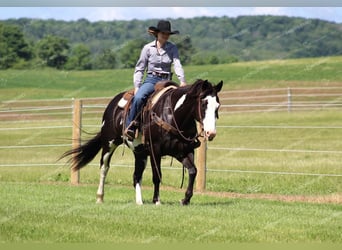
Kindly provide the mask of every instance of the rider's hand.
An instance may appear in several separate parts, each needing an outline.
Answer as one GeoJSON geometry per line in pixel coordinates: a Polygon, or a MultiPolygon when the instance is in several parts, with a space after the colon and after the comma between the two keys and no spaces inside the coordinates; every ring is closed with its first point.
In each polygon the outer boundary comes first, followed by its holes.
{"type": "Polygon", "coordinates": [[[180,87],[186,86],[188,84],[185,82],[181,82],[180,87]]]}
{"type": "Polygon", "coordinates": [[[139,89],[139,87],[136,87],[134,90],[134,95],[136,95],[136,94],[139,89]]]}

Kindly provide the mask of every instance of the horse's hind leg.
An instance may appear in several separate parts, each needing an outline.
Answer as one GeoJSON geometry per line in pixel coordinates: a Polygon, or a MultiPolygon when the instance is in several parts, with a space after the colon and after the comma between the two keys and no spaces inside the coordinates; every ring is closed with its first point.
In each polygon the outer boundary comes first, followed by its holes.
{"type": "Polygon", "coordinates": [[[193,195],[193,188],[195,180],[197,174],[197,170],[195,165],[194,162],[194,155],[193,153],[189,153],[181,162],[183,163],[184,167],[188,169],[189,177],[187,191],[186,189],[185,197],[181,202],[182,205],[188,205],[190,202],[191,198],[193,195]]]}
{"type": "Polygon", "coordinates": [[[108,146],[104,147],[103,147],[101,159],[100,176],[100,180],[97,192],[97,203],[103,203],[104,197],[104,186],[106,177],[110,167],[110,161],[113,154],[118,145],[114,144],[113,141],[110,141],[108,146]]]}

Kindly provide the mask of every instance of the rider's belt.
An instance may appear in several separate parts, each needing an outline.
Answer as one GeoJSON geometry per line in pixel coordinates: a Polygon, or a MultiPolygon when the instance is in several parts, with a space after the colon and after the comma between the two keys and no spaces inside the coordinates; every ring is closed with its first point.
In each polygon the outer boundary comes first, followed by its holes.
{"type": "Polygon", "coordinates": [[[154,71],[150,73],[149,74],[159,77],[163,79],[170,79],[171,74],[167,73],[154,72],[154,71]]]}

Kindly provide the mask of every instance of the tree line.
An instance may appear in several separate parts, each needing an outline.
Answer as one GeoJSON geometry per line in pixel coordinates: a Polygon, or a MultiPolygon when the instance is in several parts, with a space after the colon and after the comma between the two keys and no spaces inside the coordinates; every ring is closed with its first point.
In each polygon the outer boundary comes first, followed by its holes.
{"type": "MultiPolygon", "coordinates": [[[[21,18],[0,21],[0,69],[15,68],[52,67],[60,69],[79,70],[125,68],[130,68],[134,67],[142,47],[153,38],[147,34],[147,27],[156,24],[158,20],[107,21],[91,22],[85,19],[74,21],[65,21],[21,18]]],[[[171,36],[171,41],[177,44],[183,64],[207,64],[230,63],[240,61],[274,59],[327,56],[342,54],[342,25],[316,19],[292,18],[284,16],[242,16],[236,18],[220,17],[202,17],[187,19],[180,18],[171,20],[173,28],[181,31],[181,35],[171,36]]]]}

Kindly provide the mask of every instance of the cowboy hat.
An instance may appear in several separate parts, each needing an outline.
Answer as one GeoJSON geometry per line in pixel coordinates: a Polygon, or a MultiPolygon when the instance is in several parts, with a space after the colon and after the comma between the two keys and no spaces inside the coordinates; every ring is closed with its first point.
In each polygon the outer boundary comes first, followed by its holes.
{"type": "Polygon", "coordinates": [[[148,32],[154,35],[155,35],[159,32],[169,33],[171,35],[175,34],[179,34],[179,30],[171,31],[171,23],[169,21],[161,20],[160,20],[157,25],[157,27],[152,26],[148,28],[148,32]]]}

